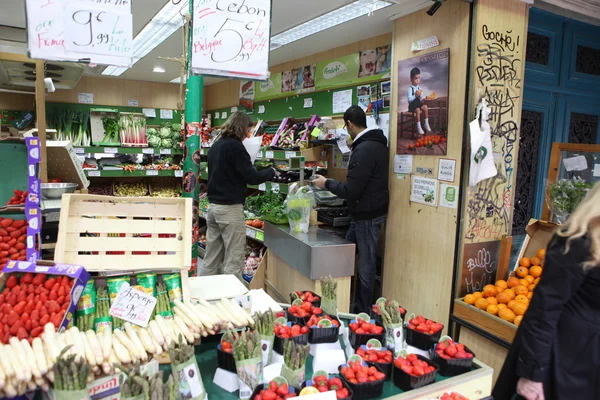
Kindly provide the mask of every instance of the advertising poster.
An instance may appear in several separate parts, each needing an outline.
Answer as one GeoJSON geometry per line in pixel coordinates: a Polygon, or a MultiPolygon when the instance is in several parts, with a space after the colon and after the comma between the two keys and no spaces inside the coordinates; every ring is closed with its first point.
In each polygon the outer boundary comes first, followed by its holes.
{"type": "Polygon", "coordinates": [[[438,201],[438,182],[436,179],[426,178],[418,176],[412,175],[412,182],[410,198],[411,202],[419,203],[435,207],[437,207],[438,201]]]}
{"type": "Polygon", "coordinates": [[[294,94],[298,94],[310,92],[315,90],[315,80],[316,64],[312,64],[292,69],[282,73],[281,84],[281,92],[284,93],[292,92],[294,94]]]}
{"type": "Polygon", "coordinates": [[[255,89],[256,83],[253,81],[240,81],[239,105],[242,110],[250,113],[253,111],[255,98],[255,89]]]}
{"type": "Polygon", "coordinates": [[[280,72],[271,75],[265,82],[256,82],[255,100],[258,101],[267,100],[280,97],[282,96],[282,73],[280,72]]]}

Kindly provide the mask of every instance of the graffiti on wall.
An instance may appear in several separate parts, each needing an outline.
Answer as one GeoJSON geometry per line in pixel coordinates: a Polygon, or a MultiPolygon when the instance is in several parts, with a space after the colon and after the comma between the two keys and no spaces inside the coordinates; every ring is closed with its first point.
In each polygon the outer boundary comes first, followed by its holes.
{"type": "Polygon", "coordinates": [[[477,86],[483,88],[483,92],[491,110],[489,123],[491,127],[492,145],[498,173],[496,177],[484,181],[471,190],[467,203],[467,210],[468,225],[465,238],[470,241],[476,241],[500,239],[503,235],[508,234],[511,226],[513,181],[515,176],[514,169],[517,161],[519,132],[518,119],[520,115],[523,65],[520,52],[522,39],[520,35],[515,35],[512,30],[495,31],[483,24],[481,31],[483,39],[476,47],[477,58],[475,71],[477,86]]]}

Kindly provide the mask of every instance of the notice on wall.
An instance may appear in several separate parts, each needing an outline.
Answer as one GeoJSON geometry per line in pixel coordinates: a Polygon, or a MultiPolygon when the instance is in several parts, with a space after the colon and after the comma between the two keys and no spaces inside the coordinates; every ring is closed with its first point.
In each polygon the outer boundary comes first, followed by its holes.
{"type": "Polygon", "coordinates": [[[94,102],[94,94],[92,93],[78,93],[78,103],[83,104],[93,104],[94,102]]]}
{"type": "Polygon", "coordinates": [[[593,172],[593,176],[596,177],[600,177],[600,164],[595,164],[594,167],[593,172]]]}
{"type": "Polygon", "coordinates": [[[238,107],[234,107],[236,106],[232,107],[231,108],[231,113],[233,113],[238,111],[238,107]]]}
{"type": "Polygon", "coordinates": [[[412,174],[413,155],[397,155],[397,153],[394,157],[394,173],[399,174],[412,174]]]}
{"type": "Polygon", "coordinates": [[[304,108],[312,108],[313,106],[313,99],[311,98],[305,98],[304,101],[304,108]]]}
{"type": "Polygon", "coordinates": [[[416,51],[420,51],[434,47],[439,46],[439,41],[437,37],[435,36],[430,36],[430,37],[417,41],[413,42],[411,46],[411,51],[416,52],[416,51]]]}
{"type": "Polygon", "coordinates": [[[153,296],[131,287],[126,281],[120,288],[115,299],[110,308],[110,315],[143,327],[147,326],[151,315],[156,305],[157,299],[153,296]]]}
{"type": "Polygon", "coordinates": [[[575,171],[583,171],[589,168],[585,156],[579,155],[581,156],[577,156],[563,159],[562,161],[566,171],[568,172],[575,171]]]}
{"type": "Polygon", "coordinates": [[[440,191],[439,189],[440,194],[439,203],[440,207],[444,207],[456,209],[458,208],[458,190],[459,190],[458,186],[451,185],[445,184],[440,184],[440,191]]]}
{"type": "Polygon", "coordinates": [[[421,177],[412,175],[412,179],[410,201],[436,207],[438,200],[438,181],[435,179],[421,177]]]}
{"type": "Polygon", "coordinates": [[[265,112],[265,106],[263,105],[259,105],[258,108],[258,114],[264,114],[265,112]]]}
{"type": "Polygon", "coordinates": [[[28,30],[28,48],[32,58],[61,61],[78,61],[117,66],[128,67],[132,66],[133,42],[133,21],[131,11],[131,1],[115,1],[109,2],[81,1],[26,0],[26,6],[27,26],[33,28],[28,30]]]}
{"type": "Polygon", "coordinates": [[[344,113],[352,104],[352,89],[340,91],[333,93],[332,106],[332,112],[335,114],[344,113]]]}
{"type": "Polygon", "coordinates": [[[271,8],[271,0],[257,0],[227,3],[216,0],[205,0],[195,3],[192,24],[194,26],[191,52],[192,60],[191,67],[194,73],[199,74],[233,77],[240,79],[265,80],[269,77],[268,66],[270,48],[271,8]]]}
{"type": "Polygon", "coordinates": [[[454,182],[455,176],[456,160],[451,159],[447,159],[439,158],[438,176],[438,180],[443,181],[450,182],[454,182]]]}
{"type": "Polygon", "coordinates": [[[476,291],[480,291],[488,284],[493,284],[496,280],[496,275],[501,244],[500,240],[496,241],[475,243],[468,243],[464,245],[464,252],[462,265],[460,297],[476,291]]]}
{"type": "Polygon", "coordinates": [[[143,108],[142,111],[144,115],[148,118],[156,118],[156,109],[150,108],[143,108]]]}
{"type": "Polygon", "coordinates": [[[165,119],[172,120],[173,118],[173,110],[161,109],[160,110],[160,117],[161,119],[165,119]]]}
{"type": "Polygon", "coordinates": [[[128,106],[131,107],[138,107],[138,103],[139,104],[137,99],[132,99],[128,100],[128,106]]]}

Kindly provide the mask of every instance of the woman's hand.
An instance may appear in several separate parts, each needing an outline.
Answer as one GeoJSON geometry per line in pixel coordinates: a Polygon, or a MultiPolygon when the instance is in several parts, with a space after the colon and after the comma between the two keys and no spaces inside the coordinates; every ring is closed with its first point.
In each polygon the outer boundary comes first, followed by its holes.
{"type": "Polygon", "coordinates": [[[544,394],[543,385],[541,382],[536,382],[523,378],[519,378],[517,385],[517,394],[523,397],[527,400],[545,400],[544,394]]]}

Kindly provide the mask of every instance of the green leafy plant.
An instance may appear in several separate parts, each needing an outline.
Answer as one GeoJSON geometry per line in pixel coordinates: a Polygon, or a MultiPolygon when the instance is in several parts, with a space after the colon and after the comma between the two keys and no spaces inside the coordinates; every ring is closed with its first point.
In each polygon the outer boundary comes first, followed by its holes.
{"type": "Polygon", "coordinates": [[[585,197],[593,185],[592,183],[584,181],[580,179],[563,179],[554,184],[549,184],[549,208],[561,224],[569,216],[585,197]]]}

